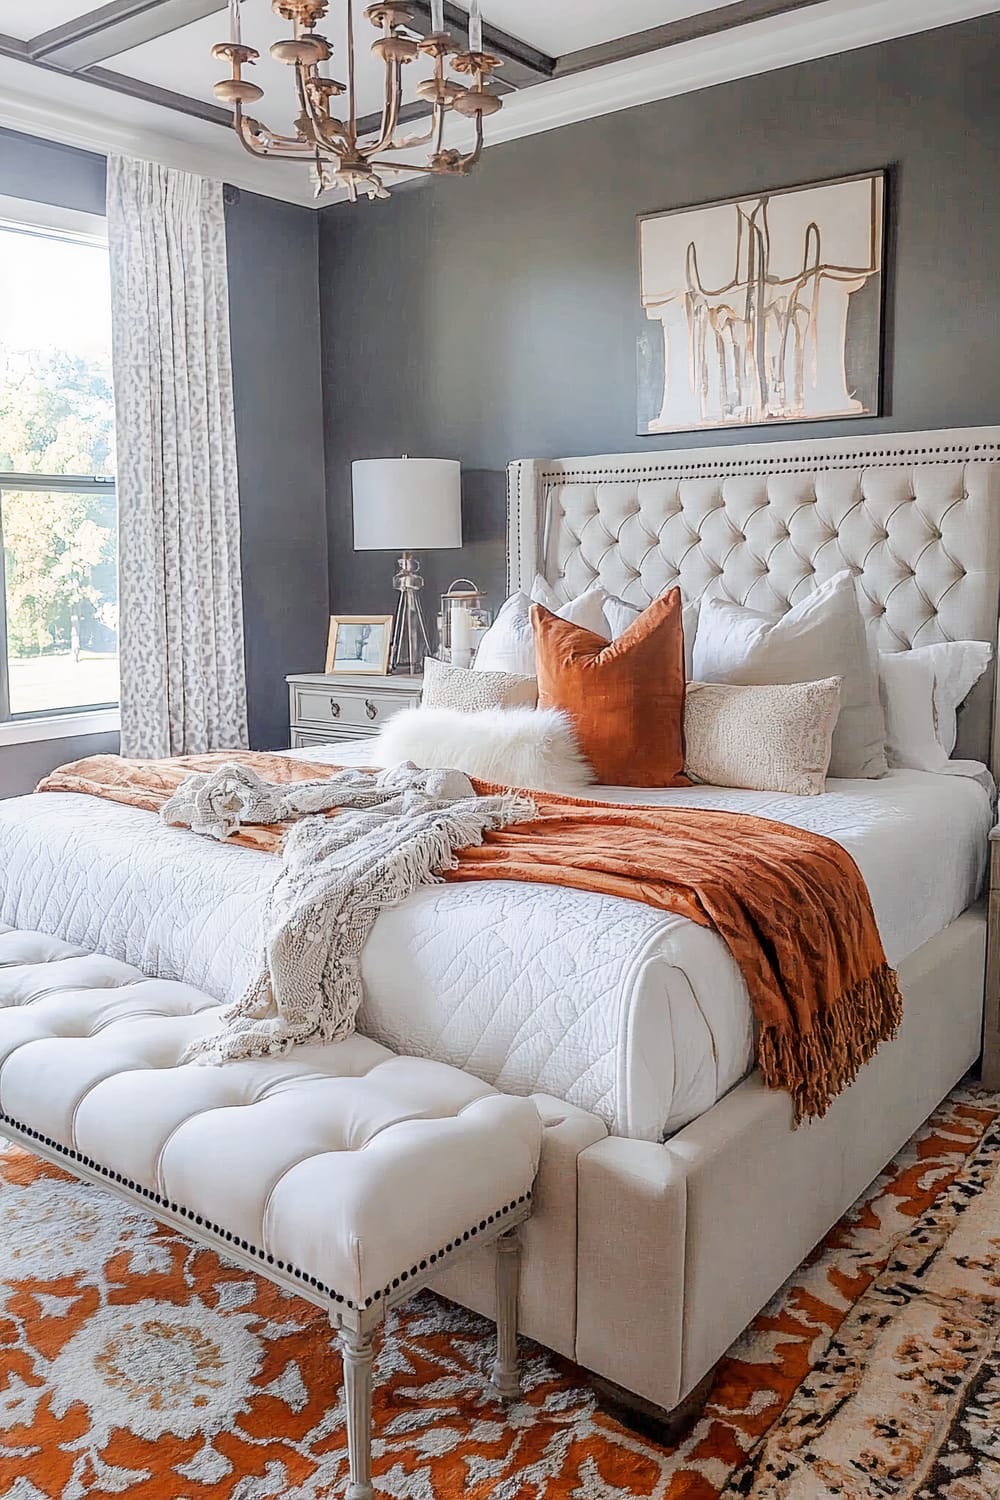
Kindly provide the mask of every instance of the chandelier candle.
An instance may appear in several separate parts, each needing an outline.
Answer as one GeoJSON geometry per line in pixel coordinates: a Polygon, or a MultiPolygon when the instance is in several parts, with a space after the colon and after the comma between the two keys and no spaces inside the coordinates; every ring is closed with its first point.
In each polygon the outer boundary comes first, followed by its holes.
{"type": "Polygon", "coordinates": [[[479,163],[484,145],[484,119],[500,110],[502,102],[491,81],[502,60],[484,50],[480,0],[469,5],[469,50],[462,49],[445,28],[443,0],[431,0],[431,32],[421,39],[414,27],[414,12],[406,0],[378,0],[365,8],[364,16],[378,33],[369,50],[384,66],[383,97],[377,125],[363,127],[356,86],[359,40],[355,31],[355,0],[272,0],[272,11],[292,25],[292,37],[274,42],[269,50],[273,59],[294,69],[293,97],[297,109],[293,134],[279,134],[245,111],[263,97],[263,90],[242,74],[259,60],[259,52],[241,41],[240,3],[265,5],[266,0],[230,0],[230,40],[212,47],[212,57],[229,63],[232,75],[213,86],[217,99],[232,107],[234,127],[243,147],[253,156],[303,162],[313,175],[317,194],[340,187],[351,201],[389,197],[385,179],[400,174],[466,175],[479,163]],[[404,80],[406,66],[424,56],[433,62],[433,76],[420,80],[413,92],[428,108],[427,128],[415,135],[400,136],[400,116],[407,101],[404,80]],[[329,75],[327,64],[336,66],[335,47],[317,28],[333,7],[344,18],[346,39],[340,78],[329,75]],[[471,150],[446,144],[448,122],[456,114],[472,123],[471,150]]]}
{"type": "Polygon", "coordinates": [[[483,52],[483,40],[482,19],[479,0],[471,0],[469,11],[469,51],[474,54],[483,52]]]}

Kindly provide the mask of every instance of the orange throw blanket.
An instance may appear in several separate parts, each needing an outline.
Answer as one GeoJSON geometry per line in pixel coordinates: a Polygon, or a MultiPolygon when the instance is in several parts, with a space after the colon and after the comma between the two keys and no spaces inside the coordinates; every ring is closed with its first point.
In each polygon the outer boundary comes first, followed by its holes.
{"type": "MultiPolygon", "coordinates": [[[[509,880],[566,886],[639,902],[679,914],[720,934],[744,975],[758,1028],[758,1063],[766,1085],[791,1092],[797,1119],[824,1115],[831,1101],[898,1029],[903,1007],[895,974],[888,966],[865,884],[851,856],[831,839],[758,817],[695,809],[626,807],[538,793],[536,819],[488,834],[484,845],[462,851],[448,881],[509,880]]],[[[236,761],[249,765],[265,780],[288,783],[330,775],[336,767],[253,752],[225,752],[165,761],[131,761],[112,756],[91,757],[57,769],[37,790],[84,793],[157,813],[188,774],[236,761]]],[[[282,825],[242,829],[231,841],[267,852],[280,852],[282,825]]],[[[479,783],[480,794],[502,790],[479,783]]]]}

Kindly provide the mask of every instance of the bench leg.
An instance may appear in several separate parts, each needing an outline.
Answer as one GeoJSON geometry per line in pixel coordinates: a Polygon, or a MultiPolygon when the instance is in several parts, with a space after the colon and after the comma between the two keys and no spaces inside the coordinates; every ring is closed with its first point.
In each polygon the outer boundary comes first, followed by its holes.
{"type": "Polygon", "coordinates": [[[373,1353],[371,1337],[342,1328],[340,1335],[343,1360],[350,1474],[350,1480],[345,1500],[374,1500],[375,1493],[371,1482],[372,1410],[372,1375],[373,1353]]]}
{"type": "Polygon", "coordinates": [[[503,1400],[514,1400],[520,1393],[517,1341],[518,1304],[521,1242],[519,1229],[514,1229],[497,1240],[496,1281],[497,1340],[497,1355],[491,1371],[491,1380],[503,1400]]]}

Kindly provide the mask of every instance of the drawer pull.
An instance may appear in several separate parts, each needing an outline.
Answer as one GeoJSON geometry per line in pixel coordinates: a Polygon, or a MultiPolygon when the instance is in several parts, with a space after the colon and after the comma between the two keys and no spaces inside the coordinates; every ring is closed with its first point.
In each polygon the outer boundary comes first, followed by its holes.
{"type": "Polygon", "coordinates": [[[378,713],[378,708],[371,700],[366,699],[365,704],[366,714],[369,720],[376,720],[378,713]]]}
{"type": "Polygon", "coordinates": [[[338,719],[341,714],[341,706],[339,702],[331,697],[330,702],[330,709],[331,715],[334,719],[338,719]]]}

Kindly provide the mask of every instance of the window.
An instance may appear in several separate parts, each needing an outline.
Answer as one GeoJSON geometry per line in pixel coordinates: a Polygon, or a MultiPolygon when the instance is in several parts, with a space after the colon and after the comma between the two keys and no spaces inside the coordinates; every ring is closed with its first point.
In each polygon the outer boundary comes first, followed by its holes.
{"type": "Polygon", "coordinates": [[[0,198],[0,524],[4,541],[0,584],[0,722],[117,705],[119,696],[117,641],[117,531],[109,267],[103,220],[0,198]]]}

